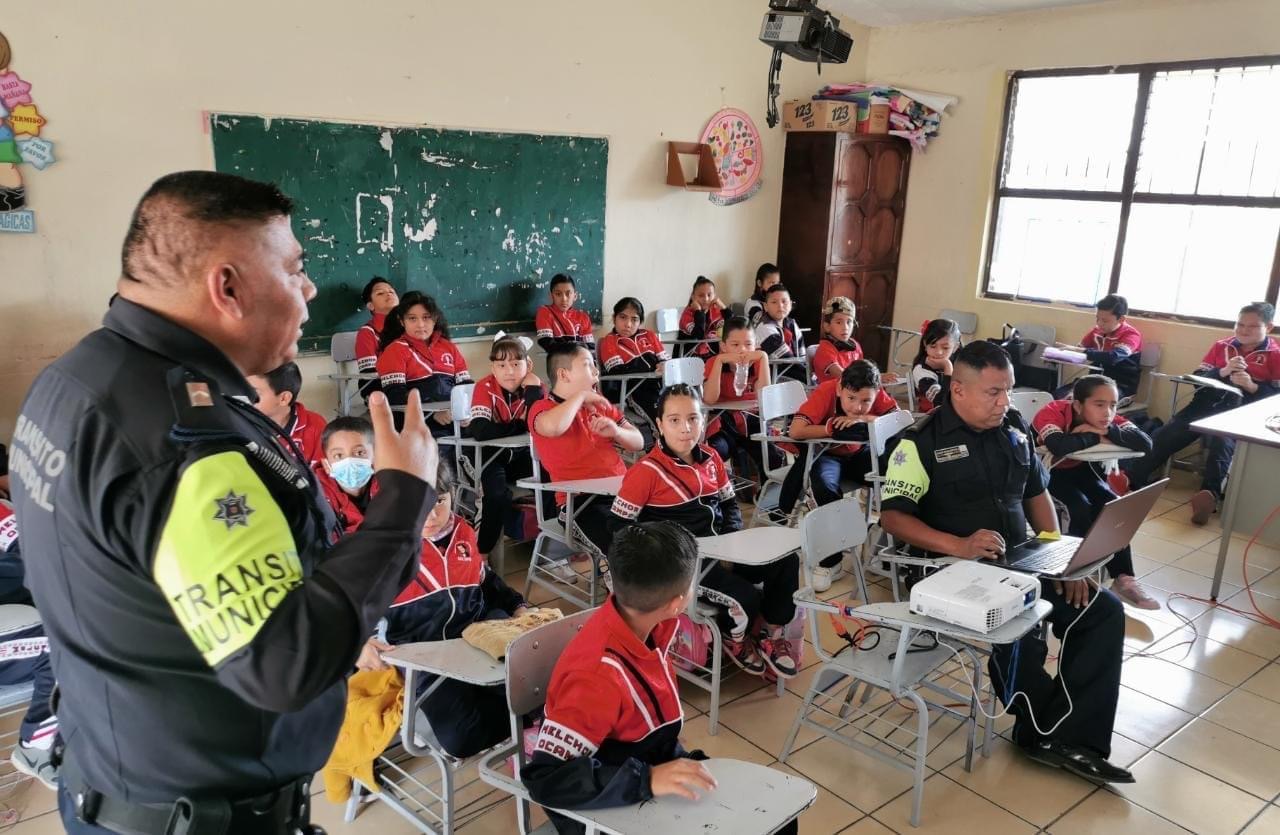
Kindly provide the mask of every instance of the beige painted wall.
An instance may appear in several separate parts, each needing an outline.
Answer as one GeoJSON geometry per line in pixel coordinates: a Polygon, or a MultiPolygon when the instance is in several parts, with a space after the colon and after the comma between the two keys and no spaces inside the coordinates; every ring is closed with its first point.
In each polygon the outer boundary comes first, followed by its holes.
{"type": "MultiPolygon", "coordinates": [[[[782,134],[764,129],[764,99],[768,49],[756,41],[765,3],[740,0],[599,0],[488,0],[381,0],[371,3],[229,0],[208,5],[150,0],[106,3],[53,0],[43,4],[6,3],[0,25],[14,47],[13,68],[32,84],[60,160],[45,172],[28,172],[30,204],[37,213],[38,234],[0,236],[0,268],[5,286],[0,321],[0,437],[8,437],[20,398],[37,371],[99,323],[118,274],[119,246],[132,204],[154,178],[169,171],[211,166],[210,140],[201,128],[201,111],[216,110],[360,121],[609,136],[605,303],[634,294],[652,308],[683,304],[696,274],[712,275],[731,299],[746,295],[757,263],[775,258],[782,134]],[[735,207],[716,207],[704,196],[664,186],[666,140],[695,140],[712,113],[724,105],[742,108],[755,118],[764,135],[765,187],[756,197],[735,207]]],[[[304,360],[304,400],[326,412],[335,400],[332,385],[313,378],[332,369],[327,359],[304,360]]],[[[783,76],[790,98],[813,92],[814,68],[788,61],[783,76]]],[[[867,30],[849,27],[859,42],[846,77],[862,78],[867,30]]],[[[464,349],[484,369],[488,347],[476,344],[464,349]]]]}
{"type": "MultiPolygon", "coordinates": [[[[1280,54],[1280,3],[1275,0],[1139,0],[955,22],[874,29],[866,67],[872,79],[955,94],[962,100],[943,121],[941,137],[913,159],[895,313],[896,325],[913,328],[944,306],[977,312],[981,335],[995,335],[1006,321],[1035,321],[1055,326],[1064,342],[1077,340],[1092,324],[1092,311],[980,299],[981,273],[996,168],[1007,73],[1013,70],[1271,54],[1280,54]]],[[[1210,342],[1225,335],[1216,329],[1152,320],[1136,320],[1147,339],[1163,345],[1165,370],[1187,371],[1199,362],[1210,342]]],[[[1161,383],[1155,402],[1166,405],[1168,394],[1161,383]]],[[[1082,108],[1081,121],[1087,130],[1088,114],[1082,108]]]]}

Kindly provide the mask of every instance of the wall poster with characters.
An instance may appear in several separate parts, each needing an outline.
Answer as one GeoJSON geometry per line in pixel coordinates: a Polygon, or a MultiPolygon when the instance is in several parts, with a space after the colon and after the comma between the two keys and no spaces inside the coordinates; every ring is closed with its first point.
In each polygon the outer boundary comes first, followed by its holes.
{"type": "Polygon", "coordinates": [[[24,164],[41,171],[54,162],[53,143],[40,136],[46,123],[31,95],[31,84],[23,80],[11,67],[12,52],[7,38],[0,32],[0,232],[32,233],[36,230],[34,212],[27,208],[27,189],[20,166],[24,164]]]}

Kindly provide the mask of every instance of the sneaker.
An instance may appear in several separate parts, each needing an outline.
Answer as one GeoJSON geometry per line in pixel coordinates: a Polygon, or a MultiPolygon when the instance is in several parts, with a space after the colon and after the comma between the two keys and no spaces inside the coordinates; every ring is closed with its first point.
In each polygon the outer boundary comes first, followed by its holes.
{"type": "Polygon", "coordinates": [[[49,789],[56,791],[58,787],[58,770],[52,761],[52,750],[26,746],[20,744],[15,746],[10,756],[10,760],[14,767],[20,772],[38,780],[49,789]]]}
{"type": "Polygon", "coordinates": [[[813,569],[812,584],[814,591],[819,593],[828,591],[832,585],[835,573],[839,570],[837,567],[830,567],[818,566],[813,569]]]}
{"type": "Polygon", "coordinates": [[[723,640],[723,652],[731,661],[746,672],[752,675],[762,675],[765,670],[765,663],[762,659],[753,641],[744,637],[738,641],[724,635],[723,640]]]}
{"type": "Polygon", "coordinates": [[[760,647],[766,664],[779,678],[790,679],[796,677],[798,670],[798,665],[796,653],[790,641],[783,637],[780,628],[770,630],[770,636],[761,641],[760,647]]]}
{"type": "Polygon", "coordinates": [[[1191,523],[1200,526],[1205,525],[1216,508],[1216,498],[1210,490],[1201,490],[1191,496],[1190,503],[1192,508],[1191,523]]]}
{"type": "Polygon", "coordinates": [[[1161,609],[1161,604],[1147,593],[1132,575],[1122,575],[1114,580],[1111,585],[1111,591],[1123,601],[1137,608],[1147,610],[1157,610],[1161,609]]]}
{"type": "Polygon", "coordinates": [[[576,584],[579,579],[579,575],[570,564],[568,560],[563,559],[551,563],[544,568],[548,572],[557,580],[568,584],[576,584]]]}

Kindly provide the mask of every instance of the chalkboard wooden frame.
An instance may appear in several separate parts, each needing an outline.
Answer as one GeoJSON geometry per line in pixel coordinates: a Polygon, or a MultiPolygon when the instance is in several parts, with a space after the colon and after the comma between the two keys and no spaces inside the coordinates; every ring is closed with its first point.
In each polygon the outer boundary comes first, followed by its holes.
{"type": "Polygon", "coordinates": [[[327,351],[332,333],[356,329],[369,317],[360,299],[361,288],[373,274],[389,278],[399,291],[420,290],[436,297],[446,312],[453,338],[486,337],[498,330],[531,332],[535,310],[547,301],[547,285],[554,274],[565,271],[575,277],[582,307],[598,323],[602,318],[608,138],[410,127],[220,113],[209,115],[215,169],[278,184],[296,203],[292,226],[305,251],[308,273],[319,289],[299,348],[309,352],[327,351]]]}

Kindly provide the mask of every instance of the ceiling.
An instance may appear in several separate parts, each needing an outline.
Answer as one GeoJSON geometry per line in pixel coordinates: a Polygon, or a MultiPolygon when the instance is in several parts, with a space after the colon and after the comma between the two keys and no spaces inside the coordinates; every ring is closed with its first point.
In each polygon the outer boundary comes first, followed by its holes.
{"type": "Polygon", "coordinates": [[[995,15],[1054,7],[1082,5],[1100,0],[818,0],[819,7],[829,11],[838,18],[876,27],[944,20],[976,16],[995,15]]]}

